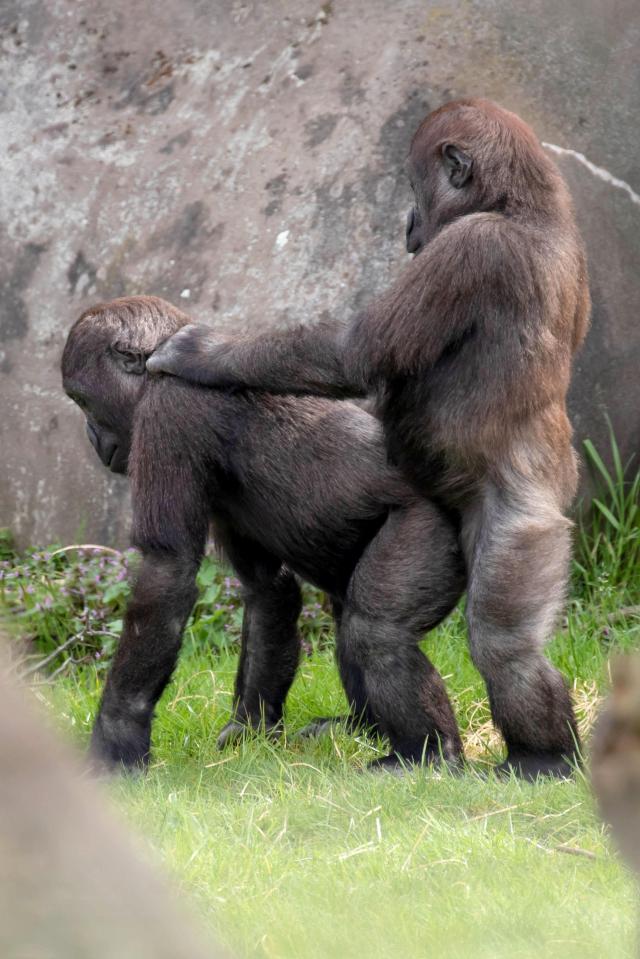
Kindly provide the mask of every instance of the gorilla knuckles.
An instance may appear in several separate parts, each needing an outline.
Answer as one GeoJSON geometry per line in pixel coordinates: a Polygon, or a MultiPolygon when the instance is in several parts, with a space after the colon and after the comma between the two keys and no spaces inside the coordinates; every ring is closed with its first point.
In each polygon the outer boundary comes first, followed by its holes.
{"type": "Polygon", "coordinates": [[[213,341],[213,331],[189,323],[167,340],[159,345],[146,360],[146,371],[153,373],[172,372],[171,363],[173,356],[183,350],[190,350],[194,351],[198,349],[197,345],[206,334],[213,341]]]}
{"type": "Polygon", "coordinates": [[[464,589],[464,564],[453,525],[439,508],[418,498],[388,465],[379,423],[355,404],[199,389],[176,379],[143,374],[144,358],[168,336],[185,326],[188,318],[163,301],[152,297],[134,297],[103,304],[85,313],[70,331],[62,361],[64,389],[82,406],[98,453],[109,468],[127,463],[132,486],[133,540],[144,555],[92,735],[92,756],[106,766],[140,767],[149,761],[153,709],[175,666],[185,624],[197,596],[195,580],[209,527],[243,584],[245,606],[233,718],[221,735],[221,745],[254,726],[276,733],[281,727],[285,697],[296,673],[300,647],[297,623],[302,601],[295,572],[329,593],[335,610],[338,662],[354,725],[365,723],[388,737],[393,751],[383,764],[397,766],[403,761],[461,762],[462,744],[441,676],[419,649],[420,638],[452,609],[464,589]]]}
{"type": "Polygon", "coordinates": [[[173,372],[214,386],[223,377],[226,384],[346,396],[374,390],[391,457],[424,493],[445,503],[459,518],[469,574],[467,613],[471,653],[487,684],[494,721],[506,739],[510,766],[529,778],[537,772],[570,772],[577,741],[576,722],[564,682],[542,653],[565,597],[570,550],[569,523],[563,514],[574,496],[578,476],[565,403],[573,355],[586,334],[590,310],[586,260],[564,180],[523,120],[487,100],[464,100],[445,105],[425,118],[412,140],[408,168],[416,200],[407,222],[407,249],[416,254],[397,282],[371,304],[347,329],[305,326],[284,333],[264,334],[214,351],[173,357],[173,372]]]}

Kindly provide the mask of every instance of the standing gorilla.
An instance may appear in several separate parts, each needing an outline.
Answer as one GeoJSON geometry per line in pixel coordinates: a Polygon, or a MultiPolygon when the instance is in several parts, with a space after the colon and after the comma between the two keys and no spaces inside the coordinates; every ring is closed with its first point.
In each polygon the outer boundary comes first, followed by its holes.
{"type": "Polygon", "coordinates": [[[417,496],[388,463],[378,420],[351,403],[202,389],[173,378],[151,377],[144,362],[159,342],[189,322],[187,317],[167,303],[154,297],[131,297],[96,306],[80,317],[69,334],[62,358],[63,388],[85,413],[89,438],[104,464],[115,472],[129,472],[133,496],[133,541],[143,552],[143,562],[125,617],[123,631],[93,731],[92,754],[106,765],[138,766],[148,763],[153,709],[175,666],[186,621],[196,597],[195,579],[210,527],[245,588],[242,645],[236,684],[234,717],[222,733],[221,745],[248,726],[272,729],[281,724],[284,701],[297,669],[300,645],[297,623],[302,601],[295,573],[330,594],[337,626],[337,660],[354,724],[361,721],[388,737],[393,752],[376,764],[394,768],[401,760],[460,763],[463,747],[441,676],[418,648],[419,639],[452,609],[465,587],[465,571],[455,527],[440,508],[417,496]]]}
{"type": "Polygon", "coordinates": [[[565,683],[542,653],[566,594],[571,527],[564,514],[576,492],[577,472],[566,406],[572,356],[586,335],[590,306],[585,258],[565,183],[529,127],[513,114],[484,100],[465,100],[445,105],[425,118],[412,140],[408,167],[416,202],[407,221],[407,249],[416,256],[397,282],[347,328],[325,325],[222,343],[206,327],[189,327],[160,347],[146,366],[206,385],[262,387],[271,391],[346,396],[376,391],[389,453],[420,491],[458,513],[469,576],[467,611],[471,654],[487,685],[493,717],[508,746],[507,767],[528,778],[541,773],[568,775],[577,744],[576,722],[565,683]]]}

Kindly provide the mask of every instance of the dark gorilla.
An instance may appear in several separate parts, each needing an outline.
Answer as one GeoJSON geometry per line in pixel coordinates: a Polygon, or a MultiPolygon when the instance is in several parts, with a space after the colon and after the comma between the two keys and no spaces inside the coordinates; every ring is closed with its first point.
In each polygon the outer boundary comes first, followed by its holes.
{"type": "Polygon", "coordinates": [[[457,514],[469,575],[467,613],[471,654],[486,682],[494,720],[509,747],[506,768],[533,779],[538,773],[570,774],[578,743],[574,714],[564,681],[542,653],[565,598],[570,550],[570,524],[564,515],[576,491],[577,473],[566,404],[572,357],[586,333],[590,308],[585,257],[565,183],[530,128],[515,115],[486,100],[465,100],[445,105],[427,117],[413,137],[408,166],[416,201],[407,221],[407,250],[416,256],[396,283],[347,328],[327,324],[221,343],[207,327],[189,327],[160,347],[147,367],[210,386],[240,386],[341,397],[375,391],[390,455],[420,492],[457,514]]]}
{"type": "MultiPolygon", "coordinates": [[[[248,391],[229,394],[146,373],[145,360],[161,341],[187,323],[189,318],[164,301],[150,297],[134,297],[100,305],[86,312],[71,329],[62,359],[64,389],[85,413],[89,438],[105,466],[116,472],[129,472],[133,496],[133,541],[144,556],[93,732],[91,751],[100,762],[134,767],[148,763],[153,709],[174,669],[186,621],[196,598],[195,580],[209,528],[243,584],[245,606],[233,718],[221,734],[221,744],[250,727],[280,728],[284,701],[297,669],[300,647],[297,625],[301,603],[298,575],[330,595],[336,620],[338,665],[350,707],[350,724],[363,723],[388,737],[393,752],[377,764],[395,768],[401,761],[461,762],[462,748],[456,723],[441,677],[418,647],[419,640],[453,608],[465,586],[464,565],[455,527],[442,509],[416,495],[388,464],[379,421],[352,403],[310,398],[274,397],[248,391]]],[[[316,732],[330,719],[315,723],[316,732]]]]}

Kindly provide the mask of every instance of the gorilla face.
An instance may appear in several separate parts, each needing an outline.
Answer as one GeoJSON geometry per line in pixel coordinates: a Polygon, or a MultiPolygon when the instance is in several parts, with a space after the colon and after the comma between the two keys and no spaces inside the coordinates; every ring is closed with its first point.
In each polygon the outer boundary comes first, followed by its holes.
{"type": "Polygon", "coordinates": [[[69,362],[63,378],[63,386],[67,394],[80,408],[85,415],[87,436],[101,461],[112,473],[126,474],[131,444],[133,416],[146,375],[145,371],[146,353],[124,349],[110,343],[106,349],[97,349],[92,361],[83,356],[83,362],[71,367],[69,362]]]}
{"type": "Polygon", "coordinates": [[[109,411],[104,404],[98,403],[98,398],[88,395],[78,383],[64,383],[66,393],[82,410],[86,419],[86,431],[90,442],[102,462],[112,473],[126,474],[131,443],[130,417],[123,418],[117,427],[110,422],[109,411]]]}

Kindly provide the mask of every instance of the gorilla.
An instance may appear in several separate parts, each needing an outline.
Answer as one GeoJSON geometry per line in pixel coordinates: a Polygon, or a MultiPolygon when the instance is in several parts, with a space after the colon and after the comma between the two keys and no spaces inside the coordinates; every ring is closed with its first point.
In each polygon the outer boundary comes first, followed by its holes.
{"type": "Polygon", "coordinates": [[[519,117],[488,101],[471,98],[446,104],[426,117],[412,139],[408,170],[415,200],[407,221],[406,242],[413,259],[395,283],[348,325],[326,323],[223,342],[207,327],[190,326],[163,344],[146,367],[209,386],[262,388],[274,392],[346,397],[375,393],[389,455],[428,503],[436,502],[456,516],[468,571],[467,616],[471,656],[486,682],[493,719],[508,744],[505,768],[532,780],[539,774],[569,775],[579,754],[576,722],[566,683],[542,652],[565,600],[571,544],[568,510],[577,488],[577,469],[566,405],[573,356],[585,337],[590,311],[586,261],[566,185],[534,134],[519,117]]]}
{"type": "MultiPolygon", "coordinates": [[[[417,645],[453,608],[465,588],[466,573],[457,530],[446,510],[424,499],[388,464],[380,423],[356,404],[321,398],[277,397],[248,390],[225,392],[147,373],[146,360],[159,343],[189,323],[189,318],[165,301],[152,297],[129,297],[94,306],[79,318],[69,333],[62,357],[63,389],[85,414],[89,440],[106,468],[129,476],[133,495],[133,540],[143,557],[92,734],[91,754],[100,765],[134,768],[149,764],[153,710],[176,665],[184,627],[197,595],[195,581],[209,530],[243,585],[244,612],[233,716],[220,735],[220,746],[251,728],[263,727],[274,735],[281,728],[284,702],[296,672],[301,646],[296,622],[301,610],[300,577],[325,591],[331,600],[336,627],[338,668],[350,708],[349,725],[363,724],[387,737],[392,751],[373,765],[393,769],[409,762],[460,764],[463,746],[442,678],[417,645]]],[[[311,731],[322,731],[331,720],[312,723],[311,731]]]]}

